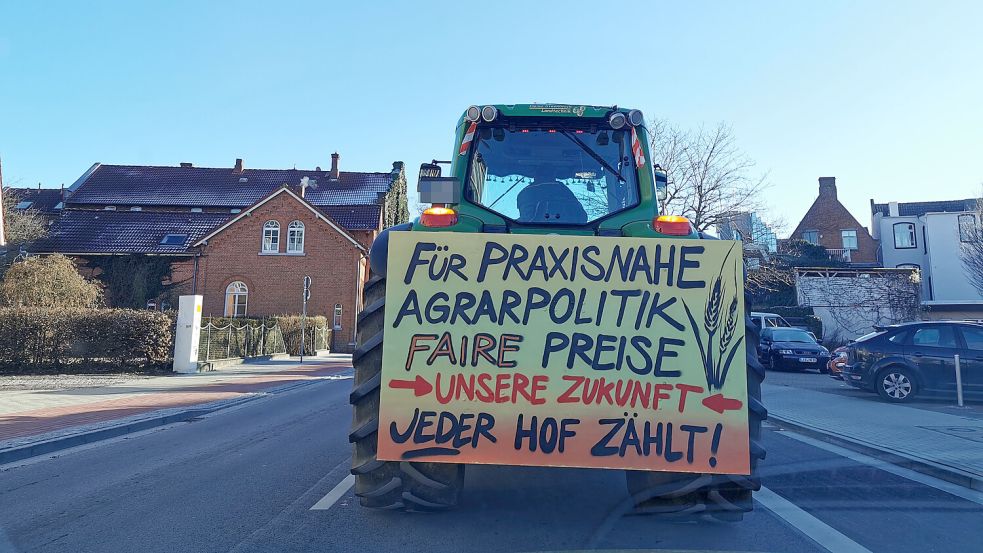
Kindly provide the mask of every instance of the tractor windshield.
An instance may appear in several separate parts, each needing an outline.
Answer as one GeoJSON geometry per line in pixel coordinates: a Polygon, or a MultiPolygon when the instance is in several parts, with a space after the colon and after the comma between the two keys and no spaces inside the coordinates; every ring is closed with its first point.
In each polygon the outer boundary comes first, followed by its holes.
{"type": "Polygon", "coordinates": [[[483,128],[479,130],[472,156],[466,193],[469,200],[516,222],[527,223],[565,225],[585,224],[637,205],[640,199],[635,163],[632,156],[630,130],[608,130],[528,129],[483,128]]]}

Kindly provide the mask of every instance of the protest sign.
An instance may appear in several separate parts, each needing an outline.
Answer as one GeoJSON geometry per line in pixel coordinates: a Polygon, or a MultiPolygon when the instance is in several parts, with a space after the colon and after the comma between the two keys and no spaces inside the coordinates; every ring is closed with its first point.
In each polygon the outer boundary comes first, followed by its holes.
{"type": "Polygon", "coordinates": [[[732,241],[605,237],[391,232],[389,242],[378,452],[378,459],[440,462],[611,468],[735,474],[749,474],[748,427],[741,245],[732,241]]]}

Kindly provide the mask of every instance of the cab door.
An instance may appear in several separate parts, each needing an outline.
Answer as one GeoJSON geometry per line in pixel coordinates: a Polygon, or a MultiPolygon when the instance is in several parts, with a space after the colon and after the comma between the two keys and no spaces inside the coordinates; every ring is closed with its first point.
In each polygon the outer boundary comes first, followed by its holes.
{"type": "Polygon", "coordinates": [[[959,344],[954,325],[938,324],[933,324],[920,327],[914,331],[908,344],[905,348],[905,356],[917,369],[921,384],[924,389],[954,393],[955,389],[954,356],[960,353],[959,344]]]}

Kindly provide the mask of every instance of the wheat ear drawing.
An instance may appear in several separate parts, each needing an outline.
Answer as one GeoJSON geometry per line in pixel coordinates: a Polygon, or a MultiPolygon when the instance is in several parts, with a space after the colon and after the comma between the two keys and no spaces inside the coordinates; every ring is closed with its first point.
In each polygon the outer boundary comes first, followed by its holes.
{"type": "Polygon", "coordinates": [[[723,358],[729,346],[735,335],[737,324],[737,317],[738,303],[736,294],[730,304],[725,322],[720,336],[719,351],[720,358],[716,366],[718,374],[717,383],[721,385],[721,378],[720,369],[724,360],[723,358]]]}

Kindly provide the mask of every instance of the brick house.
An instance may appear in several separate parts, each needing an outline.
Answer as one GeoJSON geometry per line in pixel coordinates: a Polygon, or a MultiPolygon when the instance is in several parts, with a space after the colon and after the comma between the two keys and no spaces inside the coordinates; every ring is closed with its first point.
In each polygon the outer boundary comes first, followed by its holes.
{"type": "Polygon", "coordinates": [[[800,239],[810,243],[824,247],[834,259],[841,259],[855,265],[878,266],[877,242],[868,231],[838,200],[835,177],[819,177],[819,195],[791,234],[791,239],[800,239]]]}
{"type": "MultiPolygon", "coordinates": [[[[61,253],[72,256],[89,275],[107,278],[107,271],[115,271],[117,280],[147,280],[138,284],[151,291],[147,299],[174,302],[178,294],[202,294],[204,316],[258,317],[301,312],[303,279],[308,274],[313,282],[308,314],[325,316],[334,327],[333,350],[351,350],[355,335],[355,316],[361,307],[360,284],[368,277],[367,250],[380,230],[408,219],[404,163],[396,161],[389,172],[343,172],[338,170],[339,156],[334,153],[330,170],[287,170],[245,169],[240,158],[232,168],[203,168],[185,162],[178,166],[131,166],[95,164],[66,191],[62,212],[52,223],[48,236],[32,246],[32,253],[61,253]],[[140,276],[130,276],[137,259],[139,268],[152,267],[140,276]]],[[[135,300],[109,285],[106,292],[109,302],[122,305],[135,300]]]]}

